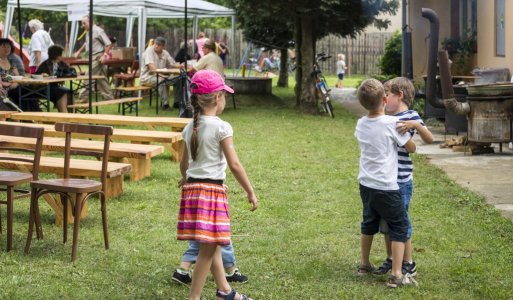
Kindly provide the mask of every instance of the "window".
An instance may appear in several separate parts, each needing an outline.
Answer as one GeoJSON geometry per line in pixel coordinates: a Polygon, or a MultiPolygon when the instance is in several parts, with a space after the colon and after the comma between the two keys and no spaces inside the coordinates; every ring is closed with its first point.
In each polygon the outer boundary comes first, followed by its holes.
{"type": "Polygon", "coordinates": [[[496,56],[505,56],[505,0],[495,0],[495,24],[496,28],[495,32],[496,38],[495,36],[496,48],[496,56]]]}

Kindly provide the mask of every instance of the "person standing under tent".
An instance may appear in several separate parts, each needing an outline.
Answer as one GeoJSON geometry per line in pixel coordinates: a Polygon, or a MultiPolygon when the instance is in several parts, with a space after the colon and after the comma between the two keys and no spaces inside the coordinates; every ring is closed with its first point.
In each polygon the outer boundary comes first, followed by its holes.
{"type": "Polygon", "coordinates": [[[28,25],[32,33],[32,36],[29,45],[30,60],[29,64],[30,74],[33,74],[42,62],[48,59],[48,48],[54,44],[48,32],[44,31],[44,24],[40,21],[36,19],[33,19],[29,21],[28,25]]]}
{"type": "MultiPolygon", "coordinates": [[[[107,79],[108,73],[107,66],[102,63],[108,59],[112,44],[109,38],[105,33],[103,29],[93,23],[92,30],[92,64],[90,72],[94,75],[100,75],[105,77],[96,81],[99,90],[104,100],[109,100],[113,99],[113,96],[110,85],[107,79]]],[[[79,95],[79,102],[82,103],[88,102],[89,92],[89,88],[84,88],[79,95]]],[[[74,57],[78,58],[81,52],[87,47],[87,51],[89,51],[89,34],[86,34],[86,42],[75,52],[74,57]]],[[[84,16],[82,19],[82,26],[85,31],[89,31],[91,27],[89,16],[84,16]]],[[[85,84],[87,87],[89,83],[86,80],[85,84]]]]}
{"type": "Polygon", "coordinates": [[[199,56],[197,59],[199,59],[203,57],[206,53],[204,53],[203,49],[203,45],[207,42],[205,41],[210,40],[206,37],[204,32],[199,32],[198,35],[198,39],[196,39],[196,43],[197,49],[199,56]]]}

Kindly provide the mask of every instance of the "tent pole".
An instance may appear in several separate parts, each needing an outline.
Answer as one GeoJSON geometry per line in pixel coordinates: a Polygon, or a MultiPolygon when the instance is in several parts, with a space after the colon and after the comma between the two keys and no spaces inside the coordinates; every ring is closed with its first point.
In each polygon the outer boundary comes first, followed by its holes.
{"type": "Polygon", "coordinates": [[[21,25],[21,15],[20,0],[17,0],[18,18],[18,22],[19,40],[19,45],[20,49],[19,52],[19,56],[23,62],[23,36],[21,25]]]}
{"type": "Polygon", "coordinates": [[[230,56],[231,66],[235,66],[236,62],[235,61],[235,54],[234,56],[235,51],[235,47],[236,31],[236,17],[234,16],[231,17],[232,21],[232,37],[230,43],[230,48],[231,48],[230,52],[230,56]]]}
{"type": "Polygon", "coordinates": [[[88,61],[89,68],[88,73],[89,84],[87,88],[89,89],[89,97],[88,101],[89,105],[89,114],[92,114],[92,55],[93,55],[92,51],[93,47],[92,48],[93,40],[93,31],[94,21],[93,16],[94,18],[93,11],[93,0],[90,0],[89,11],[89,31],[88,33],[89,37],[88,50],[89,54],[88,61]]]}
{"type": "MultiPolygon", "coordinates": [[[[184,42],[185,52],[187,56],[188,51],[187,46],[188,46],[187,35],[187,21],[188,15],[187,4],[187,0],[185,0],[185,6],[184,29],[184,42]]],[[[186,71],[188,68],[187,63],[187,59],[185,59],[184,65],[186,71]]],[[[193,48],[194,50],[194,45],[193,48]]]]}

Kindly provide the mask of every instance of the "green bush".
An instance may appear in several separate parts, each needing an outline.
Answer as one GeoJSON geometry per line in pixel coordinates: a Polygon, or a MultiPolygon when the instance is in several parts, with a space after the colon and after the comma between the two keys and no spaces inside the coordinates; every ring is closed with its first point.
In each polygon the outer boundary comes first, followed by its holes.
{"type": "Polygon", "coordinates": [[[389,40],[385,43],[385,51],[384,55],[380,58],[379,65],[381,74],[386,75],[393,75],[393,77],[401,75],[401,54],[402,44],[401,35],[400,31],[396,31],[389,40]]]}

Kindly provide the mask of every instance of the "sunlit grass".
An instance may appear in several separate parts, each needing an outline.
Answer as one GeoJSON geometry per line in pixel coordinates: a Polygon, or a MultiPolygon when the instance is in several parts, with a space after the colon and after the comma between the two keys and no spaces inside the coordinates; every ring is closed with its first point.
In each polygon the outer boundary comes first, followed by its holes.
{"type": "MultiPolygon", "coordinates": [[[[229,185],[233,238],[237,260],[242,272],[250,276],[249,284],[234,286],[256,299],[465,299],[509,299],[513,293],[513,271],[510,264],[513,253],[513,226],[490,206],[483,203],[483,198],[458,186],[421,156],[415,156],[415,186],[411,209],[414,228],[414,257],[417,262],[419,287],[391,290],[385,288],[385,277],[356,277],[355,272],[359,257],[359,232],[361,217],[361,206],[356,178],[358,171],[358,147],[353,135],[356,119],[336,105],[337,118],[304,115],[294,110],[295,100],[290,89],[272,87],[276,95],[256,96],[237,95],[237,110],[232,109],[230,100],[222,117],[233,125],[236,148],[254,186],[262,206],[255,213],[251,212],[243,191],[230,174],[226,180],[229,185]]],[[[171,283],[171,275],[187,245],[176,240],[175,231],[179,194],[176,184],[179,178],[178,164],[171,161],[167,153],[153,159],[151,176],[137,182],[126,181],[123,195],[108,201],[111,249],[103,250],[100,210],[96,200],[91,201],[87,217],[81,224],[77,263],[70,263],[71,243],[62,246],[62,230],[53,225],[53,214],[47,203],[41,202],[44,240],[34,240],[29,255],[22,255],[27,230],[28,199],[16,200],[13,251],[5,253],[5,234],[0,236],[0,264],[2,268],[0,299],[187,299],[188,288],[171,283]]],[[[370,259],[377,264],[385,258],[382,238],[377,236],[370,259]]],[[[214,299],[215,287],[210,279],[204,291],[205,299],[214,299]]],[[[141,115],[156,115],[145,99],[141,106],[141,115]]],[[[160,116],[177,116],[175,110],[161,112],[160,116]]],[[[117,107],[100,110],[117,114],[117,107]]]]}

